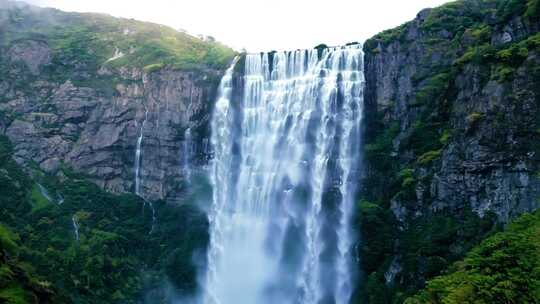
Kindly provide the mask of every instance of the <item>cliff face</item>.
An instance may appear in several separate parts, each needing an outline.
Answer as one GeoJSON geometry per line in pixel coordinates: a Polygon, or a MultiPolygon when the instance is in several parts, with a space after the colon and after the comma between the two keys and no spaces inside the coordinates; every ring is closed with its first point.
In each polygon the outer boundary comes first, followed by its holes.
{"type": "Polygon", "coordinates": [[[457,1],[438,8],[422,10],[414,20],[395,29],[383,32],[365,43],[366,90],[365,94],[366,120],[366,176],[362,182],[364,205],[380,208],[373,221],[370,211],[365,211],[362,221],[365,245],[379,247],[376,253],[365,252],[367,258],[363,266],[367,273],[367,285],[384,284],[398,295],[394,297],[374,288],[368,291],[371,302],[403,298],[403,294],[422,286],[425,279],[437,274],[489,231],[494,222],[506,223],[518,215],[538,208],[540,193],[539,162],[540,158],[539,107],[540,72],[538,7],[523,2],[501,1],[457,1]],[[395,228],[376,231],[366,226],[381,221],[395,228]],[[486,223],[479,226],[469,226],[472,221],[486,223]]]}
{"type": "Polygon", "coordinates": [[[111,192],[130,192],[134,190],[135,172],[135,156],[137,143],[142,127],[141,162],[141,196],[151,200],[174,198],[180,191],[183,183],[182,168],[185,153],[183,139],[186,128],[193,128],[197,142],[191,144],[202,153],[208,126],[209,101],[215,90],[215,81],[219,76],[219,71],[210,71],[206,74],[166,70],[148,74],[136,69],[108,72],[122,80],[114,88],[113,93],[108,96],[93,88],[76,86],[69,80],[63,83],[54,83],[38,80],[29,84],[32,88],[31,92],[18,91],[15,87],[15,81],[3,80],[1,85],[4,89],[3,94],[8,100],[0,105],[0,109],[10,114],[3,121],[3,131],[14,144],[16,161],[26,164],[34,163],[48,173],[54,173],[64,164],[88,175],[90,179],[111,192]],[[142,124],[147,119],[143,129],[142,124]]]}
{"type": "MultiPolygon", "coordinates": [[[[430,177],[417,185],[415,191],[417,198],[415,206],[404,208],[398,199],[391,201],[397,218],[402,219],[417,212],[423,213],[425,205],[432,211],[448,208],[457,209],[470,202],[472,210],[482,216],[488,211],[493,211],[501,221],[506,222],[512,217],[539,207],[536,198],[540,196],[540,180],[534,176],[538,169],[539,154],[534,143],[538,140],[538,69],[540,59],[536,48],[532,48],[513,69],[511,79],[496,78],[496,67],[466,62],[459,66],[456,62],[468,48],[466,33],[461,37],[447,30],[427,31],[423,29],[431,10],[424,10],[403,31],[404,41],[396,40],[367,49],[366,66],[368,116],[379,116],[382,128],[391,128],[392,124],[398,124],[398,129],[392,143],[396,159],[403,165],[423,156],[415,154],[417,146],[407,145],[422,133],[436,132],[445,137],[433,154],[437,158],[428,166],[423,165],[428,163],[417,159],[419,178],[430,177]],[[419,130],[418,123],[431,123],[430,130],[419,130]],[[429,88],[434,77],[441,81],[438,88],[429,88]],[[453,49],[450,44],[456,40],[462,45],[453,49]],[[441,90],[429,96],[418,96],[431,94],[430,90],[441,90]],[[429,40],[437,40],[435,44],[429,44],[429,40]]],[[[521,41],[538,31],[539,24],[526,21],[519,17],[513,17],[505,22],[495,26],[488,39],[491,46],[504,48],[516,41],[521,41]]]]}
{"type": "MultiPolygon", "coordinates": [[[[164,39],[161,26],[159,34],[154,32],[151,24],[140,25],[132,21],[97,15],[72,14],[3,2],[4,7],[0,13],[0,22],[3,26],[2,35],[0,94],[0,131],[8,136],[14,145],[16,162],[29,166],[37,166],[49,173],[56,173],[62,165],[88,175],[89,179],[105,189],[117,193],[134,191],[136,150],[138,139],[142,131],[140,166],[140,193],[145,199],[178,201],[185,186],[185,175],[182,169],[186,159],[195,164],[203,164],[206,157],[210,107],[223,70],[232,53],[228,53],[216,64],[214,58],[192,59],[196,62],[177,66],[147,60],[153,51],[162,47],[160,39],[164,39]],[[53,24],[60,21],[67,28],[60,32],[53,24]],[[43,19],[49,20],[51,24],[40,25],[46,29],[36,27],[43,19]],[[188,127],[192,136],[186,141],[184,136],[188,127]],[[146,55],[138,54],[140,48],[148,48],[146,55]],[[85,31],[80,30],[80,26],[87,26],[85,31]]],[[[208,53],[216,47],[210,44],[170,31],[175,40],[188,39],[193,48],[200,44],[199,53],[208,53]]],[[[167,53],[161,51],[155,60],[167,59],[167,53]]]]}

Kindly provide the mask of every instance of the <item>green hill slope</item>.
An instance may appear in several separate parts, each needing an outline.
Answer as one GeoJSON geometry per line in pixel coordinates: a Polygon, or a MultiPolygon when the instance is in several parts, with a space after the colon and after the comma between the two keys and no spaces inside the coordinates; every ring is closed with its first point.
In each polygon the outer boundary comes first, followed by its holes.
{"type": "Polygon", "coordinates": [[[491,236],[468,253],[464,260],[456,263],[443,275],[429,281],[426,288],[417,295],[406,300],[404,304],[419,304],[423,303],[440,304],[453,304],[514,303],[540,303],[540,210],[532,214],[525,214],[509,225],[506,231],[491,236]]]}
{"type": "Polygon", "coordinates": [[[84,13],[67,13],[55,9],[41,8],[26,5],[20,2],[0,1],[0,46],[8,46],[15,41],[25,39],[44,40],[53,48],[55,53],[63,55],[58,61],[74,59],[89,65],[98,66],[105,63],[115,66],[132,66],[149,69],[154,69],[165,66],[182,69],[223,68],[229,63],[235,52],[231,49],[213,40],[203,40],[162,25],[130,19],[115,18],[104,14],[84,13]]]}

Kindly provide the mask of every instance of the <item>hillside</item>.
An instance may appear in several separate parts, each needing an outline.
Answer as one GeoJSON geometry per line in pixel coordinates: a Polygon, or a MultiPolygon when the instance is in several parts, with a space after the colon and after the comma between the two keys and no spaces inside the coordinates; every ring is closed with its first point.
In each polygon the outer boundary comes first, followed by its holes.
{"type": "Polygon", "coordinates": [[[522,215],[510,224],[504,232],[498,233],[490,237],[474,248],[468,253],[463,261],[453,264],[445,274],[429,281],[426,288],[416,296],[406,300],[404,304],[439,303],[457,304],[462,303],[537,303],[540,297],[540,210],[534,213],[522,215]]]}
{"type": "Polygon", "coordinates": [[[83,64],[90,68],[96,68],[104,64],[116,67],[136,67],[148,70],[156,70],[163,67],[170,67],[183,70],[213,68],[221,69],[226,67],[234,54],[233,50],[217,42],[211,41],[205,41],[162,25],[130,19],[115,18],[104,14],[86,13],[67,13],[55,9],[30,6],[23,3],[5,0],[0,1],[0,26],[2,30],[0,38],[0,47],[9,47],[17,42],[30,40],[47,44],[51,50],[51,59],[59,63],[64,63],[74,60],[79,65],[83,64]]]}
{"type": "Polygon", "coordinates": [[[207,192],[207,182],[194,173],[190,177],[197,184],[188,188],[186,172],[179,169],[185,160],[192,162],[194,169],[208,157],[204,144],[209,132],[208,120],[219,79],[236,52],[214,41],[204,41],[161,25],[112,17],[107,15],[70,13],[3,0],[0,4],[0,172],[0,216],[2,239],[2,253],[0,281],[0,303],[137,303],[149,296],[157,302],[193,294],[197,289],[196,278],[206,259],[192,260],[196,252],[203,257],[208,239],[206,218],[198,206],[199,195],[207,192]],[[193,140],[185,139],[186,129],[191,129],[193,140]],[[135,190],[135,179],[141,179],[140,191],[135,190]],[[136,176],[135,168],[137,159],[141,169],[136,176]]]}
{"type": "Polygon", "coordinates": [[[490,0],[462,0],[448,3],[440,7],[421,11],[414,20],[394,29],[380,33],[365,43],[366,93],[366,144],[364,148],[366,171],[359,207],[362,236],[362,267],[367,277],[361,293],[372,303],[399,303],[424,285],[425,281],[439,274],[454,262],[460,259],[476,244],[522,213],[538,209],[540,193],[540,132],[540,98],[539,39],[540,17],[538,1],[490,0]]]}
{"type": "Polygon", "coordinates": [[[155,203],[153,209],[139,197],[131,194],[115,195],[107,193],[88,181],[84,175],[77,174],[68,168],[63,168],[54,176],[44,173],[36,167],[25,171],[12,160],[12,146],[4,135],[0,137],[0,193],[2,207],[0,211],[0,302],[12,304],[33,303],[136,303],[151,294],[154,302],[173,299],[178,295],[189,295],[196,292],[196,276],[205,263],[203,258],[197,265],[192,258],[194,252],[204,252],[207,242],[207,219],[196,207],[197,193],[204,193],[206,189],[204,183],[193,188],[190,196],[186,196],[181,207],[167,205],[162,201],[155,203]],[[159,221],[153,221],[153,210],[159,221]]]}
{"type": "Polygon", "coordinates": [[[110,17],[105,15],[68,13],[52,9],[38,8],[20,3],[2,0],[0,7],[0,70],[3,76],[0,80],[0,129],[14,144],[16,161],[26,166],[33,162],[49,173],[55,173],[62,164],[89,175],[90,179],[106,190],[118,193],[135,191],[135,168],[138,164],[142,168],[137,175],[141,179],[140,192],[143,197],[154,200],[166,198],[179,201],[184,191],[184,178],[177,168],[181,166],[183,150],[187,144],[193,153],[185,157],[195,163],[202,163],[207,156],[205,150],[209,128],[208,121],[219,79],[236,52],[216,42],[201,40],[160,25],[110,17]],[[188,144],[181,142],[188,128],[193,135],[193,141],[188,144]],[[136,159],[137,142],[142,135],[140,159],[136,159]]]}

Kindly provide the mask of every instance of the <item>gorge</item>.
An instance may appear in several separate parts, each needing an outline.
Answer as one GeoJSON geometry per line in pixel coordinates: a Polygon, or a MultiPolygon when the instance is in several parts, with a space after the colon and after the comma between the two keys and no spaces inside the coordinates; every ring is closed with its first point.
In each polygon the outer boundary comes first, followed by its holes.
{"type": "Polygon", "coordinates": [[[5,0],[0,1],[0,303],[243,303],[334,303],[533,303],[539,301],[540,206],[540,3],[536,0],[461,0],[419,12],[415,19],[362,42],[333,47],[322,44],[306,50],[239,53],[211,39],[200,39],[161,25],[98,14],[68,13],[5,0]]]}

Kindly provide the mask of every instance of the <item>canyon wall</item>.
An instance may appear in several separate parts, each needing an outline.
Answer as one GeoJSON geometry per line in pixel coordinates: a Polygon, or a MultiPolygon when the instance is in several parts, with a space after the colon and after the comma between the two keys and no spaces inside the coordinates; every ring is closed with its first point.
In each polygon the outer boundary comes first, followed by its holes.
{"type": "MultiPolygon", "coordinates": [[[[140,196],[150,200],[164,199],[171,202],[179,201],[186,186],[185,175],[182,169],[184,163],[203,164],[208,156],[207,145],[211,107],[221,76],[232,57],[232,50],[220,64],[208,64],[210,59],[199,60],[189,66],[155,64],[151,61],[137,64],[155,51],[161,51],[155,59],[169,55],[160,49],[162,40],[171,38],[160,32],[152,32],[157,25],[135,23],[131,20],[115,19],[111,17],[69,13],[33,7],[13,2],[3,2],[0,19],[3,28],[0,61],[1,76],[0,81],[0,132],[6,134],[13,143],[15,160],[27,167],[36,166],[47,173],[56,174],[63,165],[86,175],[89,179],[108,191],[118,193],[134,191],[136,150],[138,140],[142,131],[140,167],[140,196]],[[184,138],[188,127],[192,136],[188,143],[184,138]],[[61,22],[65,28],[55,28],[56,22],[61,22]],[[120,49],[124,44],[129,45],[123,54],[120,49]],[[143,53],[138,54],[138,49],[147,47],[143,53]]],[[[166,33],[176,39],[190,39],[188,47],[201,47],[195,52],[209,53],[215,45],[171,31],[166,33]]]]}
{"type": "Polygon", "coordinates": [[[365,293],[371,302],[401,299],[408,293],[423,286],[425,280],[439,273],[497,226],[507,223],[521,213],[533,211],[539,207],[540,187],[540,112],[540,56],[538,8],[521,1],[457,1],[438,8],[422,10],[414,20],[394,29],[383,32],[368,40],[364,45],[366,82],[365,103],[366,167],[361,196],[362,249],[363,267],[366,273],[365,293]],[[369,225],[382,224],[393,228],[377,229],[369,225]]]}

